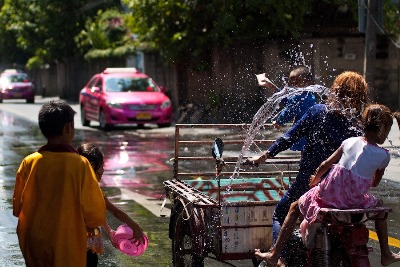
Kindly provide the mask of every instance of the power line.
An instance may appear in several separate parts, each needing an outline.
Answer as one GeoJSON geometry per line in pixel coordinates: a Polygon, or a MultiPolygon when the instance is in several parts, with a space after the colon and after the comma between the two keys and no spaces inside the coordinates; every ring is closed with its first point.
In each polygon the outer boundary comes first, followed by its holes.
{"type": "Polygon", "coordinates": [[[364,7],[367,12],[366,13],[369,18],[375,25],[380,32],[380,33],[384,35],[394,44],[396,48],[400,48],[400,44],[392,39],[384,30],[380,25],[376,19],[372,16],[370,11],[365,1],[360,1],[363,3],[364,7]]]}

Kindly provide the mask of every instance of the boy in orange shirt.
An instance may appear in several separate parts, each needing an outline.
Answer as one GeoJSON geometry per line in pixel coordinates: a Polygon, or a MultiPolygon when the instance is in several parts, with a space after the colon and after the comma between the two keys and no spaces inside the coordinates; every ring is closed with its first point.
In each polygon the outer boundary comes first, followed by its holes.
{"type": "Polygon", "coordinates": [[[17,233],[21,250],[27,266],[50,266],[54,267],[63,266],[86,266],[86,250],[87,228],[95,227],[105,223],[105,214],[106,210],[103,195],[97,181],[96,176],[88,160],[78,154],[71,144],[75,134],[74,123],[74,116],[76,112],[63,100],[55,100],[44,104],[39,112],[39,126],[43,135],[47,138],[47,143],[37,151],[24,158],[17,172],[13,198],[13,213],[18,219],[17,233]]]}

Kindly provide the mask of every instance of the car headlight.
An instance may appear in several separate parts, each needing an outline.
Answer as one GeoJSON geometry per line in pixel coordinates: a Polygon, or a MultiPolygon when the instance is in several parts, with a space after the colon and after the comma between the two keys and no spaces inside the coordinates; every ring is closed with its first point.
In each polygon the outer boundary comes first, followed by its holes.
{"type": "Polygon", "coordinates": [[[165,101],[161,104],[160,108],[161,106],[161,109],[165,109],[170,107],[171,105],[171,101],[169,100],[165,101]]]}
{"type": "Polygon", "coordinates": [[[107,106],[111,107],[109,108],[121,109],[123,108],[121,103],[113,102],[107,102],[107,106]]]}

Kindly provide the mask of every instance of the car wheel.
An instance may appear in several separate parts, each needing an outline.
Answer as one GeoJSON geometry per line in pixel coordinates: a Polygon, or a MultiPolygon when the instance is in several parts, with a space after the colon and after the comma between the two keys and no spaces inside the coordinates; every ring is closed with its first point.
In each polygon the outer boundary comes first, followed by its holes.
{"type": "Polygon", "coordinates": [[[158,125],[159,128],[169,127],[171,124],[172,123],[161,123],[159,124],[158,125]]]}
{"type": "Polygon", "coordinates": [[[81,122],[83,126],[90,126],[90,120],[87,120],[86,117],[86,113],[84,107],[85,106],[81,106],[81,122]]]}
{"type": "Polygon", "coordinates": [[[0,103],[3,103],[3,99],[0,99],[0,103]]]}
{"type": "Polygon", "coordinates": [[[34,101],[35,103],[34,98],[28,98],[30,99],[26,99],[26,103],[34,103],[34,101]]]}
{"type": "Polygon", "coordinates": [[[100,128],[103,130],[108,130],[112,127],[111,126],[110,124],[107,124],[105,114],[103,110],[100,110],[99,116],[99,120],[100,128]]]}

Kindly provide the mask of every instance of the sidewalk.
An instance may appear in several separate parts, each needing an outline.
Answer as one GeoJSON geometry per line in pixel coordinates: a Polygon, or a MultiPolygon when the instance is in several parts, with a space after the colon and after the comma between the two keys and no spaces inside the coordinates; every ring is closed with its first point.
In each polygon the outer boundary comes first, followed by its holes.
{"type": "Polygon", "coordinates": [[[399,127],[395,118],[390,132],[388,138],[382,146],[390,151],[391,159],[388,166],[385,171],[383,178],[383,179],[392,180],[390,181],[400,182],[400,132],[399,127]],[[392,146],[388,140],[391,140],[393,145],[392,146]]]}

